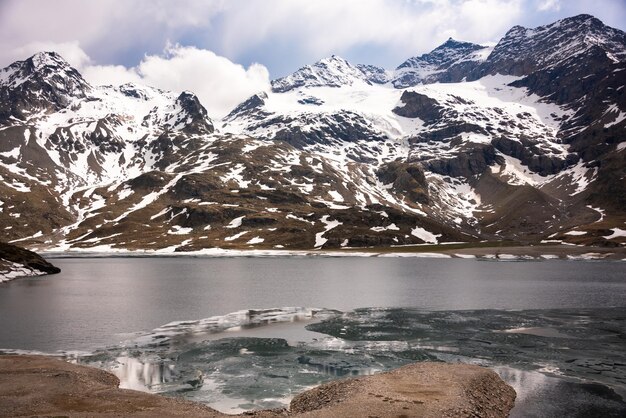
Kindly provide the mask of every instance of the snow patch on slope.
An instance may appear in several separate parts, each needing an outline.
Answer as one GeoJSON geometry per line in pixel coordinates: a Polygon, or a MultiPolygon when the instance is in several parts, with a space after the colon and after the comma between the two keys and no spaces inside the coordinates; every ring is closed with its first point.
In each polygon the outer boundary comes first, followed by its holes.
{"type": "Polygon", "coordinates": [[[441,233],[436,235],[428,231],[421,227],[417,226],[411,230],[411,235],[412,235],[418,238],[427,243],[436,244],[438,243],[438,238],[441,237],[441,233]]]}

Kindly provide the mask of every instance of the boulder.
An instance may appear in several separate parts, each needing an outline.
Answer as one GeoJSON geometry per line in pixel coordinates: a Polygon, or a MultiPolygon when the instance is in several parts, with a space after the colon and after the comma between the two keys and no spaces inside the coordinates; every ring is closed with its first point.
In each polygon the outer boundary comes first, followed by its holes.
{"type": "MultiPolygon", "coordinates": [[[[298,395],[292,400],[289,410],[281,409],[248,412],[242,415],[261,417],[292,416],[297,417],[360,417],[374,416],[449,417],[475,417],[494,418],[507,417],[514,404],[516,392],[493,371],[474,365],[423,362],[408,365],[390,372],[327,383],[298,395]]],[[[203,405],[178,398],[171,398],[118,388],[119,379],[106,371],[40,356],[0,356],[0,417],[31,416],[98,417],[226,417],[230,416],[203,405]]]]}

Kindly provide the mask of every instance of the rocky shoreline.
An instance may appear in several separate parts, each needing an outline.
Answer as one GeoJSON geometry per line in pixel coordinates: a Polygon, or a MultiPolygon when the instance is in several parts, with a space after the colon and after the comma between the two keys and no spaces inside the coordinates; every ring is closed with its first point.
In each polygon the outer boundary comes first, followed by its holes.
{"type": "MultiPolygon", "coordinates": [[[[289,409],[255,411],[241,415],[261,417],[289,416],[298,417],[390,417],[424,417],[428,416],[449,417],[506,417],[514,404],[516,392],[492,371],[478,366],[459,364],[433,363],[426,362],[408,365],[386,373],[331,382],[306,391],[293,399],[289,409]]],[[[43,356],[8,356],[0,356],[0,417],[39,416],[88,417],[185,417],[226,417],[231,416],[194,402],[118,388],[119,380],[112,374],[102,370],[69,363],[43,356]]]]}
{"type": "Polygon", "coordinates": [[[0,242],[0,282],[8,281],[20,277],[26,277],[60,273],[60,269],[47,261],[35,252],[28,250],[6,243],[0,242]]]}

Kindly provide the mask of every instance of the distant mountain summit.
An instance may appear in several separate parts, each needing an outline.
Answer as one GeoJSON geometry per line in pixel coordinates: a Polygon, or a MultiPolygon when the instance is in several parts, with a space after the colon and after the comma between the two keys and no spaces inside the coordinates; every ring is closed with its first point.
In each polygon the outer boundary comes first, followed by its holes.
{"type": "Polygon", "coordinates": [[[73,249],[147,249],[165,252],[222,248],[245,249],[329,249],[508,240],[524,244],[557,243],[619,247],[626,245],[626,136],[626,35],[585,14],[532,29],[515,26],[493,47],[450,39],[429,53],[409,58],[393,71],[366,64],[353,64],[338,56],[328,57],[272,82],[272,89],[252,95],[220,120],[212,120],[193,92],[170,92],[130,83],[119,86],[92,86],[56,53],[41,53],[0,70],[0,239],[38,248],[73,249]]]}
{"type": "Polygon", "coordinates": [[[76,70],[59,55],[55,52],[40,52],[23,61],[18,61],[0,71],[0,86],[7,87],[14,89],[26,83],[35,83],[35,85],[40,85],[45,84],[58,90],[63,91],[68,95],[79,96],[90,89],[89,85],[76,70]]]}
{"type": "Polygon", "coordinates": [[[457,41],[451,38],[429,53],[416,57],[409,58],[396,69],[392,82],[395,88],[407,88],[421,83],[425,84],[437,82],[459,82],[488,57],[491,50],[489,47],[466,42],[457,41]]]}
{"type": "Polygon", "coordinates": [[[486,59],[492,48],[467,42],[456,41],[451,38],[429,53],[408,59],[394,70],[386,70],[377,66],[362,64],[353,65],[344,59],[335,55],[321,60],[314,64],[305,66],[290,75],[272,81],[272,91],[278,93],[304,87],[318,87],[322,86],[333,87],[350,86],[356,83],[377,84],[385,84],[391,82],[395,88],[404,88],[420,84],[439,82],[454,82],[459,81],[486,59]]]}
{"type": "Polygon", "coordinates": [[[0,71],[0,121],[12,116],[18,119],[23,119],[34,112],[45,109],[52,110],[58,110],[64,108],[75,98],[86,98],[92,87],[84,80],[80,73],[69,65],[61,56],[54,52],[41,52],[24,61],[18,61],[0,71]]]}
{"type": "Polygon", "coordinates": [[[326,86],[333,87],[349,86],[359,82],[370,84],[368,74],[358,67],[353,65],[339,56],[334,55],[321,60],[312,65],[308,65],[301,68],[291,75],[272,81],[272,91],[278,93],[289,91],[297,88],[326,86]]]}
{"type": "Polygon", "coordinates": [[[551,24],[531,29],[518,26],[511,28],[497,45],[483,65],[473,74],[472,78],[479,78],[487,74],[503,74],[520,76],[527,75],[538,70],[546,70],[552,68],[572,59],[591,59],[598,51],[614,63],[623,62],[626,57],[626,33],[605,25],[598,19],[589,15],[579,15],[574,17],[564,19],[551,24]]]}

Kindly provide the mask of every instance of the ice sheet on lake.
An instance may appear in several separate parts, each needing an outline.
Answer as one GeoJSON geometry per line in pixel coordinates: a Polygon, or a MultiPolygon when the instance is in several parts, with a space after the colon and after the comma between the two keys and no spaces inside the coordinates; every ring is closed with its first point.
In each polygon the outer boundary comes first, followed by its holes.
{"type": "Polygon", "coordinates": [[[175,321],[161,326],[132,341],[131,344],[136,345],[161,344],[172,339],[202,334],[212,334],[238,330],[283,322],[293,322],[310,320],[316,316],[324,316],[328,312],[318,308],[284,307],[285,308],[243,310],[219,316],[214,316],[197,320],[175,321]]]}
{"type": "Polygon", "coordinates": [[[342,377],[372,374],[416,361],[435,360],[478,364],[493,368],[518,391],[518,400],[539,409],[553,410],[553,398],[577,397],[576,406],[596,411],[625,414],[626,405],[617,394],[626,395],[626,353],[622,350],[626,327],[623,320],[626,308],[534,310],[425,311],[409,308],[365,308],[344,312],[295,307],[258,310],[245,310],[204,319],[172,322],[121,345],[81,356],[79,361],[113,370],[120,377],[123,386],[187,398],[205,403],[224,412],[235,413],[245,410],[286,406],[293,395],[319,383],[342,377]],[[279,337],[275,327],[307,328],[313,337],[295,341],[279,337]]]}

